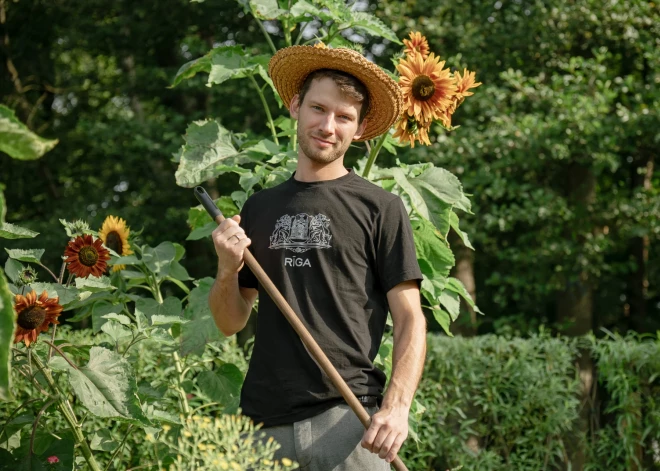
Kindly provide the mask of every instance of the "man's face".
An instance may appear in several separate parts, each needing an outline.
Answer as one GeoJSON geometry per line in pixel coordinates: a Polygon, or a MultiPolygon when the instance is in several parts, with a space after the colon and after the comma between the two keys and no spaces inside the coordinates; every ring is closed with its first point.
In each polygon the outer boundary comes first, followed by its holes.
{"type": "Polygon", "coordinates": [[[294,96],[291,105],[291,116],[298,121],[297,135],[300,147],[305,156],[315,162],[322,164],[328,164],[343,156],[353,140],[359,138],[364,130],[366,120],[358,124],[359,113],[362,105],[354,99],[344,96],[331,78],[325,77],[313,81],[304,98],[303,104],[299,102],[299,95],[294,96]]]}

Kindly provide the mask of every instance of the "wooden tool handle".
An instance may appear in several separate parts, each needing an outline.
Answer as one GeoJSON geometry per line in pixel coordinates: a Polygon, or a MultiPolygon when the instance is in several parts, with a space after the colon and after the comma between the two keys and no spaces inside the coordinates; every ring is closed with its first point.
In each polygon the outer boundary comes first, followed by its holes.
{"type": "MultiPolygon", "coordinates": [[[[329,378],[355,413],[365,428],[369,429],[371,418],[365,409],[332,364],[296,314],[260,265],[249,250],[245,248],[243,257],[245,264],[249,267],[263,287],[278,307],[299,336],[312,357],[329,378]]],[[[212,216],[219,226],[225,218],[201,187],[196,187],[195,192],[198,199],[212,216]],[[203,194],[209,199],[205,204],[203,194]],[[208,206],[210,201],[212,208],[208,206]]],[[[392,463],[396,471],[408,471],[401,459],[397,456],[392,463]]]]}

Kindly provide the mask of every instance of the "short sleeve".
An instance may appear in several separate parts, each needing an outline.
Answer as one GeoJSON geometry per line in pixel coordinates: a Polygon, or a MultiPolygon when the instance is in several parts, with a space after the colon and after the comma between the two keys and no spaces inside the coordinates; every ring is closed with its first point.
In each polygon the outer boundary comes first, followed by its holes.
{"type": "MultiPolygon", "coordinates": [[[[238,281],[239,287],[258,289],[258,281],[256,277],[245,263],[238,274],[238,281]]],[[[249,204],[250,200],[248,199],[243,206],[240,214],[241,218],[240,226],[244,229],[248,237],[252,239],[252,235],[250,232],[250,217],[249,204]]]]}
{"type": "Polygon", "coordinates": [[[419,286],[423,278],[417,259],[412,227],[405,207],[401,199],[397,196],[386,205],[378,220],[375,237],[378,274],[383,291],[386,293],[398,284],[405,281],[416,280],[419,286]]]}

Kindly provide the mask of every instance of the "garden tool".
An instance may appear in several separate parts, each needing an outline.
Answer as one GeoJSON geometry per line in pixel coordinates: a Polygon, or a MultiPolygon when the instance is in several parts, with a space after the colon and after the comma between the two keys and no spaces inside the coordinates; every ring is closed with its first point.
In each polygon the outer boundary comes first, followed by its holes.
{"type": "MultiPolygon", "coordinates": [[[[298,335],[313,359],[329,378],[367,430],[370,426],[371,417],[353,393],[301,321],[299,317],[285,299],[249,250],[245,248],[244,255],[244,262],[250,269],[286,318],[298,335]]],[[[196,198],[219,226],[225,219],[222,213],[213,202],[203,187],[197,186],[194,190],[196,198]]],[[[407,468],[398,456],[391,463],[397,471],[407,471],[407,468]]]]}

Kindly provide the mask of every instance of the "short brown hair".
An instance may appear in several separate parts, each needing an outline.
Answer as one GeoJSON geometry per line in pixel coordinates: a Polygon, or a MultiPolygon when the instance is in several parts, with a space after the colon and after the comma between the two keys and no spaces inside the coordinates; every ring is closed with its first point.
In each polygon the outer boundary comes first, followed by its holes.
{"type": "Polygon", "coordinates": [[[299,103],[302,104],[304,98],[310,87],[313,80],[325,78],[331,78],[339,88],[342,94],[358,101],[361,105],[358,122],[361,123],[366,115],[370,104],[368,89],[362,82],[352,75],[345,72],[333,69],[319,69],[310,73],[305,79],[299,91],[299,103]]]}

